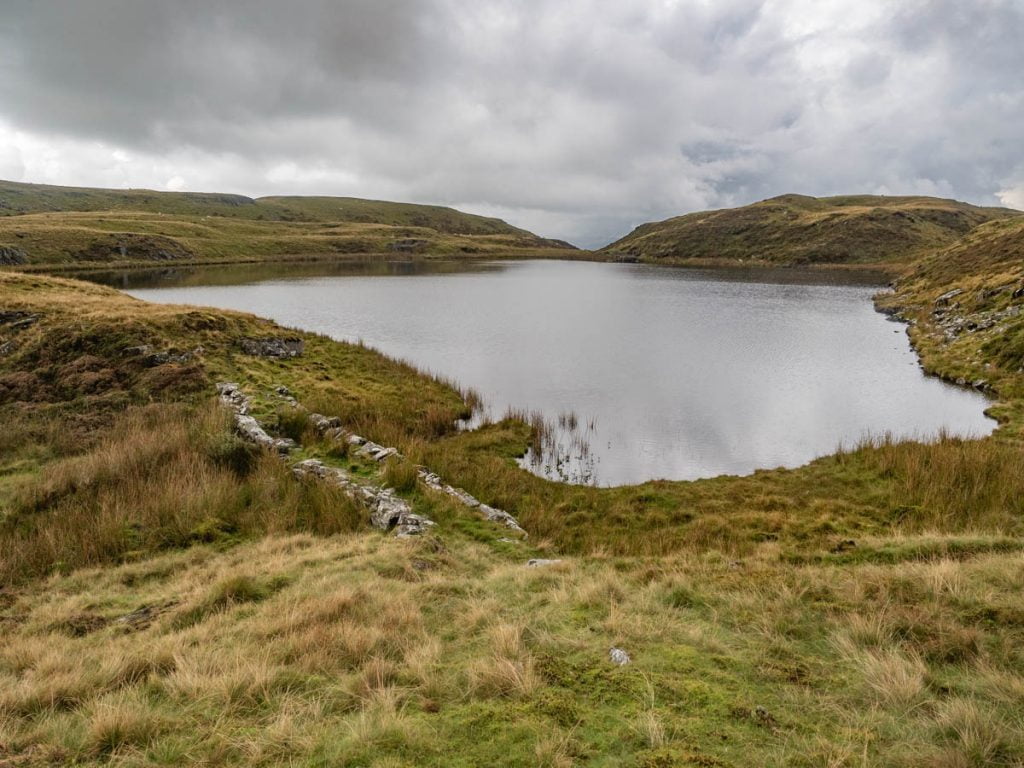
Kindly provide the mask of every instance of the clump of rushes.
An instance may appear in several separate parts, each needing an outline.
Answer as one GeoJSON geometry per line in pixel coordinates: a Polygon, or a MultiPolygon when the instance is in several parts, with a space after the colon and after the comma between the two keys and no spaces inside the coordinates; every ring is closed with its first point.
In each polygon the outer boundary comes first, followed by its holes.
{"type": "Polygon", "coordinates": [[[298,443],[302,443],[308,438],[312,429],[307,412],[302,408],[285,407],[277,410],[277,431],[281,436],[292,439],[298,443]]]}
{"type": "Polygon", "coordinates": [[[415,489],[417,480],[417,469],[408,459],[392,457],[387,460],[384,472],[385,485],[394,489],[399,492],[410,492],[415,489]]]}
{"type": "Polygon", "coordinates": [[[236,574],[217,583],[204,598],[192,607],[187,609],[176,618],[175,625],[179,629],[195,625],[211,615],[228,609],[233,606],[248,603],[260,602],[281,589],[288,582],[282,577],[263,579],[246,574],[236,574]]]}

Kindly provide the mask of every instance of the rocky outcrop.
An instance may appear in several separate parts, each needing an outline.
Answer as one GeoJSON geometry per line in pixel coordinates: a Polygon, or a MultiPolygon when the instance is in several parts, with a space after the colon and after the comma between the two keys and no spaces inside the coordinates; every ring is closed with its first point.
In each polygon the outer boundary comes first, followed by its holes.
{"type": "Polygon", "coordinates": [[[270,448],[285,456],[297,446],[293,440],[286,438],[274,438],[267,433],[255,418],[249,414],[251,401],[241,390],[238,384],[229,382],[217,383],[217,389],[222,403],[234,410],[235,429],[242,438],[257,445],[270,448]]]}
{"type": "Polygon", "coordinates": [[[611,662],[619,666],[623,666],[630,663],[631,659],[629,655],[625,650],[616,647],[612,647],[609,652],[609,657],[611,662]]]}
{"type": "MultiPolygon", "coordinates": [[[[0,310],[0,329],[16,334],[38,322],[38,315],[19,310],[0,310]]],[[[15,348],[14,340],[0,337],[0,358],[9,355],[15,348]]]]}
{"type": "Polygon", "coordinates": [[[0,246],[0,265],[9,266],[21,265],[27,263],[28,259],[26,252],[21,249],[9,246],[0,246]]]}
{"type": "Polygon", "coordinates": [[[332,430],[340,430],[342,425],[341,419],[337,417],[328,417],[318,413],[311,413],[308,418],[315,430],[321,434],[325,434],[332,430]]]}
{"type": "Polygon", "coordinates": [[[266,432],[255,418],[250,415],[236,414],[235,423],[236,430],[242,438],[252,443],[275,450],[285,456],[297,447],[295,441],[289,438],[273,438],[266,432]]]}
{"type": "Polygon", "coordinates": [[[241,349],[246,354],[259,357],[282,358],[294,358],[302,355],[304,351],[304,341],[297,337],[272,337],[268,338],[243,338],[240,342],[241,349]]]}
{"type": "Polygon", "coordinates": [[[167,350],[157,351],[150,345],[145,344],[126,348],[121,352],[125,357],[138,358],[146,367],[154,367],[170,363],[184,364],[203,354],[205,350],[201,346],[189,351],[182,352],[172,348],[167,350]]]}
{"type": "Polygon", "coordinates": [[[162,262],[195,259],[195,254],[179,241],[168,236],[131,233],[121,233],[114,235],[101,236],[86,247],[72,253],[74,261],[151,261],[162,262]]]}
{"type": "MultiPolygon", "coordinates": [[[[935,300],[935,307],[931,313],[931,319],[942,332],[948,342],[965,333],[974,333],[987,330],[1001,325],[1003,321],[1018,317],[1024,310],[1018,303],[993,311],[980,310],[973,312],[968,315],[964,313],[959,303],[951,300],[964,294],[963,289],[954,289],[943,294],[935,300]]],[[[999,333],[1003,330],[1000,326],[999,333]]]]}
{"type": "MultiPolygon", "coordinates": [[[[512,515],[504,511],[482,503],[467,492],[444,483],[440,476],[426,468],[420,467],[417,471],[420,481],[429,489],[446,494],[464,506],[477,510],[488,520],[502,525],[523,537],[528,535],[512,515]]],[[[400,459],[405,457],[395,448],[383,446],[358,435],[347,432],[340,425],[340,420],[327,418],[319,414],[312,414],[309,419],[321,433],[358,447],[357,455],[379,462],[393,456],[400,459]]]]}
{"type": "Polygon", "coordinates": [[[39,316],[28,312],[17,310],[0,310],[0,326],[4,326],[7,329],[16,331],[25,329],[38,322],[39,316]]]}
{"type": "MultiPolygon", "coordinates": [[[[371,525],[382,530],[394,530],[398,537],[417,536],[436,524],[428,518],[414,513],[409,504],[392,490],[357,481],[346,470],[327,466],[314,458],[294,464],[293,473],[297,478],[312,477],[332,483],[369,510],[371,525]]],[[[224,382],[216,384],[221,401],[235,413],[235,429],[246,441],[274,449],[285,456],[296,447],[294,440],[271,437],[250,413],[251,401],[235,382],[224,382]]],[[[381,445],[345,430],[339,418],[311,412],[307,420],[321,435],[356,448],[357,455],[380,463],[391,457],[404,458],[396,448],[381,445]]],[[[465,491],[447,484],[435,473],[421,466],[417,471],[419,479],[428,489],[445,494],[468,508],[477,510],[485,519],[503,526],[523,538],[528,534],[509,513],[482,503],[465,491]]],[[[296,408],[302,408],[288,387],[276,386],[272,393],[296,408]]]]}
{"type": "Polygon", "coordinates": [[[393,252],[408,253],[421,252],[429,246],[429,241],[423,239],[409,238],[389,242],[388,249],[393,252]]]}
{"type": "Polygon", "coordinates": [[[392,489],[378,487],[356,481],[343,469],[327,466],[318,460],[310,459],[296,463],[293,467],[293,474],[298,478],[314,477],[340,488],[352,499],[369,510],[369,518],[372,526],[381,530],[394,530],[397,537],[402,538],[420,535],[436,524],[428,518],[414,513],[409,503],[396,495],[392,489]]]}
{"type": "Polygon", "coordinates": [[[470,494],[462,489],[453,487],[444,483],[438,475],[422,467],[418,473],[421,481],[429,488],[435,491],[442,492],[468,508],[475,509],[488,520],[503,525],[509,529],[525,537],[527,533],[519,524],[516,518],[504,511],[482,503],[470,494]]]}

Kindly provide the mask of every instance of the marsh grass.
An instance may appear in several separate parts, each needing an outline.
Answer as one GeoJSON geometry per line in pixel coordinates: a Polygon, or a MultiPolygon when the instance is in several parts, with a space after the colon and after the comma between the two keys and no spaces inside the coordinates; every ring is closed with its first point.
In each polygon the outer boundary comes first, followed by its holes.
{"type": "Polygon", "coordinates": [[[296,484],[285,466],[274,457],[257,453],[233,439],[226,411],[211,403],[195,409],[181,405],[154,405],[131,408],[115,420],[108,437],[86,453],[49,464],[37,479],[19,487],[10,511],[0,524],[0,583],[10,583],[37,574],[135,557],[144,551],[272,531],[307,530],[327,534],[356,530],[365,525],[361,512],[343,492],[320,484],[296,484]]]}
{"type": "Polygon", "coordinates": [[[941,434],[935,440],[927,442],[898,441],[889,436],[867,439],[851,451],[837,454],[837,461],[859,460],[884,480],[889,503],[899,516],[896,522],[907,529],[970,530],[1011,530],[1018,526],[1024,514],[1024,445],[996,440],[963,439],[941,434]]]}
{"type": "Polygon", "coordinates": [[[416,489],[418,476],[416,467],[412,462],[405,458],[390,457],[386,462],[383,475],[385,485],[401,493],[408,493],[416,489]]]}

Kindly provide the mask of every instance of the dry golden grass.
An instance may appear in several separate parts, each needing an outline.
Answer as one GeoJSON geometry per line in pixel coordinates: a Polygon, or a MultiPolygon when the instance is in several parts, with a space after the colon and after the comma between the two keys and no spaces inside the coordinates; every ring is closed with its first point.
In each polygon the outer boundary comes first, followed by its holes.
{"type": "Polygon", "coordinates": [[[1018,704],[1024,683],[1015,642],[1020,630],[1010,623],[984,625],[973,655],[934,653],[935,632],[969,631],[984,612],[1020,610],[1024,562],[1016,552],[890,565],[787,565],[771,545],[747,557],[739,568],[712,553],[661,558],[579,558],[548,570],[524,568],[522,558],[505,559],[486,544],[449,535],[450,558],[415,581],[396,577],[394,564],[423,556],[425,546],[362,533],[320,539],[307,534],[243,543],[222,552],[207,545],[118,566],[53,576],[43,588],[24,588],[5,612],[6,641],[0,649],[0,741],[11,755],[55,755],[89,764],[146,753],[164,760],[284,764],[323,759],[369,764],[378,759],[430,765],[488,763],[567,765],[610,750],[735,764],[909,765],[924,755],[933,765],[996,765],[1024,757],[1018,704]],[[116,621],[142,604],[166,606],[147,626],[134,630],[116,621]],[[87,612],[101,620],[82,635],[56,628],[87,612]],[[634,658],[620,669],[606,658],[612,644],[622,644],[634,658]]]}

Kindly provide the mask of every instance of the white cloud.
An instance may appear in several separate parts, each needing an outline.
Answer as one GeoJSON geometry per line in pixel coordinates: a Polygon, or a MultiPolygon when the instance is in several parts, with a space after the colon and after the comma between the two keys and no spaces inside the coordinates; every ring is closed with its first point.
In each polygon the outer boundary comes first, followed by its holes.
{"type": "Polygon", "coordinates": [[[997,196],[1003,205],[1020,210],[1024,210],[1024,182],[1016,186],[1000,190],[997,196]]]}
{"type": "Polygon", "coordinates": [[[29,181],[227,191],[248,194],[338,194],[451,204],[504,216],[513,223],[587,245],[600,245],[641,222],[704,207],[738,204],[789,191],[817,194],[878,191],[938,194],[984,203],[1015,199],[1020,187],[1006,171],[1021,166],[1019,127],[1024,119],[1024,7],[1016,0],[911,0],[897,5],[880,0],[694,0],[623,2],[616,0],[421,0],[298,0],[285,6],[270,0],[181,0],[175,3],[95,0],[81,7],[52,0],[8,0],[0,30],[0,174],[29,181]]]}

